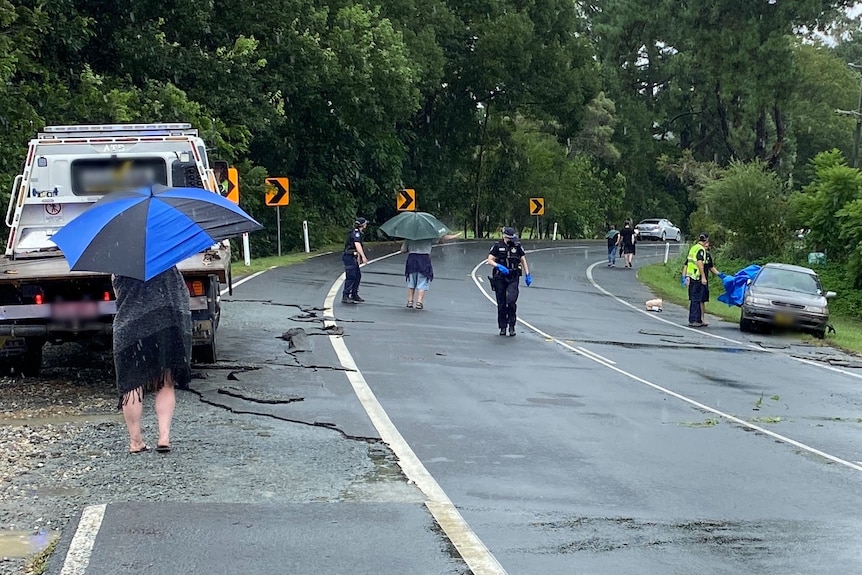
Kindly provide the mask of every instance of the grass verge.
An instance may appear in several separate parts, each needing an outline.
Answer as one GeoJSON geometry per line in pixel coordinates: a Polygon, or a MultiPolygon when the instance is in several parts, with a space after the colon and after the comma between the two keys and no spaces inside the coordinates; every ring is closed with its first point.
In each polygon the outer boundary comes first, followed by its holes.
{"type": "Polygon", "coordinates": [[[337,247],[333,246],[329,246],[308,253],[304,252],[294,252],[277,256],[270,256],[251,260],[251,266],[246,266],[243,261],[236,261],[231,263],[231,269],[234,279],[249,275],[275,267],[281,267],[303,262],[313,257],[333,251],[337,247]]]}
{"type": "MultiPolygon", "coordinates": [[[[672,261],[667,264],[659,263],[649,265],[638,269],[638,279],[645,284],[659,297],[666,301],[686,307],[689,305],[687,291],[680,283],[681,262],[672,261]]],[[[862,321],[837,315],[833,311],[830,317],[830,322],[835,328],[835,333],[828,333],[823,341],[806,334],[799,334],[798,337],[814,343],[824,343],[854,353],[862,353],[862,321]]],[[[715,299],[718,294],[723,293],[723,287],[717,278],[711,277],[710,284],[711,301],[706,304],[707,314],[719,317],[727,321],[738,323],[740,316],[740,308],[723,304],[715,299]]]]}
{"type": "Polygon", "coordinates": [[[25,575],[43,575],[47,569],[49,559],[53,553],[59,541],[59,537],[55,537],[47,547],[38,553],[29,558],[26,564],[25,570],[25,575]]]}

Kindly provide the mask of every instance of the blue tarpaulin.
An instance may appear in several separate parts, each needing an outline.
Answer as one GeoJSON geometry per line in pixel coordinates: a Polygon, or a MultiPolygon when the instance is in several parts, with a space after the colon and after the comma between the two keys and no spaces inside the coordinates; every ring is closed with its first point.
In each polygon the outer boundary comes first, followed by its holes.
{"type": "Polygon", "coordinates": [[[758,265],[751,265],[730,276],[726,276],[722,278],[725,290],[725,293],[720,295],[717,300],[730,306],[741,306],[743,302],[748,285],[749,280],[753,280],[762,267],[758,265]]]}

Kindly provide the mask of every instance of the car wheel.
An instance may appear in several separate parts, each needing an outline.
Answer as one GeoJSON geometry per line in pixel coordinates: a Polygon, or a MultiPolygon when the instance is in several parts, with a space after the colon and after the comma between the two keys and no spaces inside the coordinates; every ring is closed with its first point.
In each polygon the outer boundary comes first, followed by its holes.
{"type": "Polygon", "coordinates": [[[681,240],[681,231],[679,230],[677,230],[675,240],[678,244],[681,240]]]}
{"type": "Polygon", "coordinates": [[[741,318],[739,323],[739,327],[741,332],[749,333],[754,331],[754,322],[745,318],[741,318]]]}
{"type": "Polygon", "coordinates": [[[663,231],[661,235],[661,241],[664,242],[666,241],[666,232],[663,231]]]}
{"type": "Polygon", "coordinates": [[[812,333],[814,337],[821,340],[825,338],[825,330],[814,330],[812,333]]]}

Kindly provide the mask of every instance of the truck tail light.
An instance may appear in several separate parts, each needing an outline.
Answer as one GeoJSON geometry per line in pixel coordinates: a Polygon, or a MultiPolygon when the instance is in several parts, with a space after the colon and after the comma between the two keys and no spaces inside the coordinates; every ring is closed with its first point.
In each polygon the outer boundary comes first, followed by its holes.
{"type": "Polygon", "coordinates": [[[111,294],[109,291],[105,291],[103,294],[103,301],[111,301],[111,294]]]}
{"type": "Polygon", "coordinates": [[[34,300],[35,304],[39,305],[43,304],[44,299],[42,294],[36,294],[34,298],[34,300]]]}
{"type": "Polygon", "coordinates": [[[187,282],[188,289],[191,296],[196,297],[205,295],[204,282],[199,280],[187,282]]]}

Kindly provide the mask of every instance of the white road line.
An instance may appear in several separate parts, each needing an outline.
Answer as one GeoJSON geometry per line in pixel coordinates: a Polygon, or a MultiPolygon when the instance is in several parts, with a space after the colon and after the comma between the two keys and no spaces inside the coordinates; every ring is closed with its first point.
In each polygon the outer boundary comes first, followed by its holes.
{"type": "MultiPolygon", "coordinates": [[[[506,575],[506,571],[464,519],[452,502],[397,429],[376,397],[356,364],[342,337],[338,335],[330,335],[329,339],[357,396],[383,441],[393,450],[406,477],[415,484],[428,499],[425,503],[435,520],[458,551],[474,575],[506,575]]],[[[341,289],[345,277],[342,273],[329,290],[323,306],[334,311],[333,304],[341,289]]],[[[325,327],[338,325],[334,320],[324,320],[325,327]]],[[[398,254],[390,254],[368,262],[372,263],[398,254]]]]}
{"type": "Polygon", "coordinates": [[[583,347],[579,346],[576,348],[584,353],[607,364],[616,365],[616,362],[602,356],[583,347]]]}
{"type": "Polygon", "coordinates": [[[599,285],[593,277],[592,270],[604,262],[598,261],[587,268],[587,276],[594,288],[625,306],[630,308],[646,316],[655,321],[663,323],[708,337],[757,350],[766,353],[771,353],[781,355],[795,361],[858,379],[862,379],[862,374],[850,372],[839,368],[787,354],[779,350],[764,348],[745,341],[741,341],[715,334],[701,328],[695,329],[657,316],[621,299],[599,285]]]}
{"type": "MultiPolygon", "coordinates": [[[[248,276],[241,279],[236,282],[234,282],[232,287],[235,288],[261,275],[266,272],[276,268],[278,266],[272,266],[264,270],[260,271],[248,276]]],[[[226,288],[220,291],[220,295],[224,295],[229,292],[230,288],[226,288]]]]}
{"type": "Polygon", "coordinates": [[[106,509],[106,504],[85,507],[72,540],[59,575],[84,575],[89,564],[95,539],[100,529],[106,509]]]}
{"type": "MultiPolygon", "coordinates": [[[[835,456],[732,415],[719,410],[635,375],[566,343],[548,334],[520,318],[517,321],[547,340],[555,343],[589,360],[599,364],[628,378],[648,386],[706,412],[713,414],[738,425],[756,431],[780,441],[856,471],[862,471],[862,465],[835,456]]],[[[486,262],[484,261],[475,266],[471,273],[473,281],[487,299],[496,305],[496,302],[477,281],[476,272],[486,262]]],[[[595,287],[605,293],[637,311],[642,311],[615,296],[594,283],[595,287]]],[[[677,324],[646,314],[652,318],[679,327],[677,324]]],[[[603,262],[598,262],[588,268],[588,276],[592,268],[603,262]]],[[[700,330],[696,333],[705,333],[700,330]]]]}

